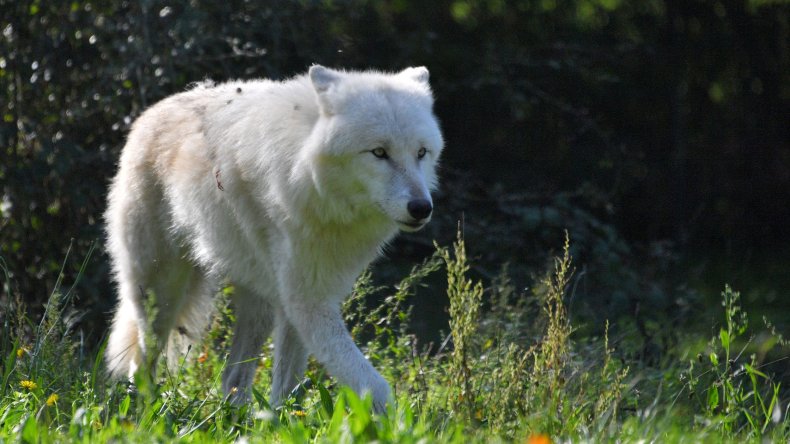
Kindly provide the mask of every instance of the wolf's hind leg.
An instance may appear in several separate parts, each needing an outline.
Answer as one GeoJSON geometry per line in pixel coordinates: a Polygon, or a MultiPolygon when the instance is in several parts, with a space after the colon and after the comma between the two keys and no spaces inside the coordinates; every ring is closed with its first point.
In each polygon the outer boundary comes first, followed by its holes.
{"type": "Polygon", "coordinates": [[[168,341],[188,297],[188,291],[198,275],[196,269],[191,263],[180,260],[160,261],[162,264],[156,272],[152,272],[148,284],[139,288],[141,301],[144,307],[150,304],[149,311],[141,319],[140,330],[151,336],[141,338],[146,349],[147,361],[151,374],[155,375],[156,365],[161,352],[167,349],[168,341]]]}
{"type": "Polygon", "coordinates": [[[232,299],[236,316],[236,324],[230,353],[227,364],[222,377],[222,389],[233,403],[240,404],[247,402],[250,396],[252,382],[258,365],[260,350],[271,333],[273,325],[273,314],[271,306],[265,299],[248,289],[241,287],[237,287],[232,299]]]}
{"type": "Polygon", "coordinates": [[[119,294],[120,300],[109,338],[106,357],[110,374],[115,377],[127,376],[131,379],[139,368],[144,367],[152,377],[156,374],[157,361],[166,344],[184,303],[188,284],[193,281],[196,274],[192,265],[184,262],[166,262],[157,273],[138,273],[119,280],[119,294]]]}
{"type": "Polygon", "coordinates": [[[199,343],[214,311],[214,298],[217,288],[213,280],[205,275],[201,270],[197,270],[188,283],[184,299],[175,317],[174,326],[169,335],[166,352],[168,367],[174,369],[180,357],[185,357],[193,345],[199,343]]]}

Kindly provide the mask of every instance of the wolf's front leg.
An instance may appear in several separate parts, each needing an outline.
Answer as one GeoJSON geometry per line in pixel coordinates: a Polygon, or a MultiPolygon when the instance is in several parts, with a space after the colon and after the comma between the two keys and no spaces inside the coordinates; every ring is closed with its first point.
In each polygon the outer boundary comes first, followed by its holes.
{"type": "Polygon", "coordinates": [[[237,286],[233,298],[234,311],[237,319],[230,353],[227,364],[222,377],[222,387],[225,394],[229,396],[230,401],[236,404],[242,404],[248,401],[250,397],[252,383],[258,366],[260,350],[271,332],[273,324],[273,315],[271,305],[258,295],[249,290],[237,286]]]}
{"type": "Polygon", "coordinates": [[[322,363],[330,374],[337,378],[340,382],[349,386],[361,396],[368,392],[372,395],[375,411],[380,414],[386,410],[386,404],[391,401],[391,390],[389,385],[364,356],[351,338],[343,321],[338,304],[317,300],[292,298],[284,302],[286,317],[297,332],[308,351],[322,363]]]}
{"type": "Polygon", "coordinates": [[[287,319],[284,313],[280,310],[275,321],[274,344],[274,363],[273,368],[271,402],[272,406],[279,406],[283,400],[296,385],[306,370],[307,358],[307,352],[296,330],[287,319]]]}

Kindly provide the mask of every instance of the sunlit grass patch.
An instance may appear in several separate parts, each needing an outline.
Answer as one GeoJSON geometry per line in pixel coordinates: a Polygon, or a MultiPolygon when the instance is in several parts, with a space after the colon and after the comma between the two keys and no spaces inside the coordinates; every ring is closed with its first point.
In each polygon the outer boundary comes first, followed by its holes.
{"type": "Polygon", "coordinates": [[[790,432],[786,392],[749,351],[752,340],[747,317],[740,307],[740,295],[727,286],[722,294],[723,314],[713,339],[693,338],[694,347],[679,347],[663,362],[653,365],[618,351],[618,342],[611,340],[608,321],[601,337],[578,337],[566,304],[574,271],[568,238],[559,256],[536,276],[530,287],[519,291],[505,273],[488,283],[471,272],[474,263],[460,234],[451,247],[436,246],[436,254],[417,266],[393,288],[374,285],[370,273],[363,273],[344,309],[351,332],[372,362],[394,386],[395,400],[385,415],[373,415],[369,396],[361,398],[326,375],[321,366],[312,361],[304,380],[277,410],[268,403],[270,352],[264,350],[250,403],[240,408],[229,405],[220,387],[234,317],[227,304],[233,288],[220,292],[217,314],[203,342],[189,350],[189,356],[172,369],[162,365],[155,378],[137,377],[135,386],[106,381],[101,349],[88,351],[70,326],[69,291],[54,290],[44,319],[34,324],[15,308],[7,313],[0,345],[0,440],[34,442],[74,441],[299,442],[525,442],[535,444],[570,442],[787,442],[790,432]],[[437,273],[445,279],[449,319],[442,344],[423,345],[409,332],[411,298],[428,277],[437,273]],[[370,309],[372,299],[381,302],[370,309]]]}

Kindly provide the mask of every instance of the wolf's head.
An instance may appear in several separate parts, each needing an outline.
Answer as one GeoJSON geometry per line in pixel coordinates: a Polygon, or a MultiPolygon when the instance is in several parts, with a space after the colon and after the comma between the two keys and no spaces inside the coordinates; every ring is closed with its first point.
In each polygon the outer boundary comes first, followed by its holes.
{"type": "Polygon", "coordinates": [[[433,113],[433,99],[428,82],[429,74],[425,67],[409,68],[393,75],[374,72],[342,72],[315,65],[309,70],[309,78],[316,94],[320,115],[311,137],[314,149],[312,158],[313,178],[322,195],[338,203],[337,208],[354,218],[373,213],[383,217],[404,231],[417,231],[430,220],[433,208],[430,192],[437,184],[435,168],[443,147],[443,141],[437,120],[433,113]]]}

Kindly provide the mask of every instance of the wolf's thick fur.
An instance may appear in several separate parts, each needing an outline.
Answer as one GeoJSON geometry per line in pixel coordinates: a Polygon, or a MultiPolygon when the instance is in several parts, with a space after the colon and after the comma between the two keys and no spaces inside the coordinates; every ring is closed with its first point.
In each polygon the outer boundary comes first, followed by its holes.
{"type": "Polygon", "coordinates": [[[433,101],[426,68],[409,68],[397,74],[335,71],[316,65],[307,74],[281,83],[267,80],[201,86],[168,98],[151,107],[135,122],[121,157],[119,170],[110,188],[106,217],[110,252],[119,298],[106,353],[110,372],[116,376],[131,376],[143,362],[146,333],[154,333],[158,346],[199,337],[211,312],[211,298],[223,278],[234,283],[233,301],[237,320],[229,361],[223,377],[223,389],[238,401],[247,399],[263,343],[274,332],[273,403],[278,404],[304,373],[308,353],[314,355],[332,375],[359,393],[370,392],[379,411],[391,396],[389,385],[362,355],[348,333],[338,308],[358,276],[397,230],[416,231],[429,220],[432,207],[429,191],[436,186],[435,166],[444,143],[432,109],[433,101]],[[144,307],[147,293],[154,296],[156,317],[148,321],[144,307]]]}

